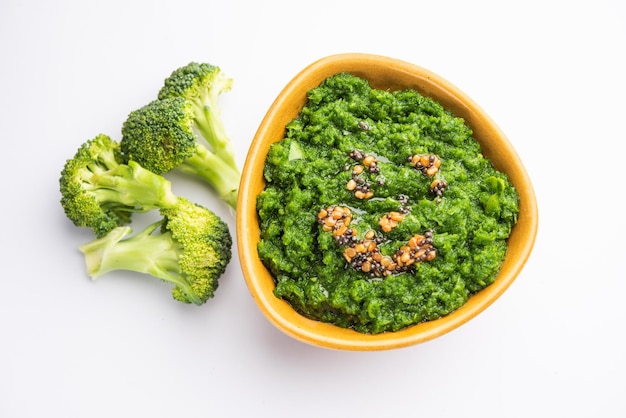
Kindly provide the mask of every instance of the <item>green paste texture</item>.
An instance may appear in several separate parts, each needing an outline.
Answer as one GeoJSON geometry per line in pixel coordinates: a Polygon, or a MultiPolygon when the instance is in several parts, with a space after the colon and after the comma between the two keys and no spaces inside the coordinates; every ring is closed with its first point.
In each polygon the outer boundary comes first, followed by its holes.
{"type": "Polygon", "coordinates": [[[275,296],[285,300],[305,317],[372,334],[398,330],[451,313],[464,304],[469,297],[494,282],[507,251],[507,240],[518,216],[518,195],[505,174],[497,171],[483,155],[468,126],[435,101],[413,90],[385,91],[372,88],[366,80],[343,72],[331,77],[308,92],[308,100],[298,116],[286,126],[284,139],[272,145],[267,156],[264,172],[266,186],[256,200],[261,232],[257,253],[276,281],[275,296]],[[417,262],[405,270],[382,276],[365,272],[350,265],[344,255],[345,246],[323,227],[317,217],[321,210],[336,205],[350,209],[352,216],[350,226],[360,240],[374,231],[380,253],[391,256],[415,234],[430,232],[436,255],[432,260],[417,262]],[[368,198],[359,198],[346,186],[355,176],[353,170],[360,163],[350,156],[356,151],[376,158],[377,172],[366,171],[355,178],[371,192],[368,198]],[[442,165],[431,178],[410,163],[414,155],[436,155],[442,165]],[[393,211],[402,211],[403,219],[390,231],[382,231],[379,218],[393,211]],[[436,179],[447,186],[437,194],[431,188],[436,179]]]}

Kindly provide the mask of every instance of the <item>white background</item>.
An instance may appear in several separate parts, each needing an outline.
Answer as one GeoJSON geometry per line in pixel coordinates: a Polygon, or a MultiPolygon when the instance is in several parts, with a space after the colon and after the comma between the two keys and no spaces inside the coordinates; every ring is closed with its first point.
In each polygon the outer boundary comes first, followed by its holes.
{"type": "MultiPolygon", "coordinates": [[[[1,173],[0,417],[339,417],[622,417],[626,416],[626,323],[626,222],[624,217],[626,116],[626,11],[620,0],[556,1],[323,1],[36,1],[1,0],[0,7],[0,97],[1,173]],[[82,142],[102,132],[119,139],[119,129],[128,112],[152,100],[167,74],[192,60],[217,64],[236,81],[233,90],[221,97],[223,117],[242,166],[249,145],[263,115],[283,86],[301,69],[321,57],[340,52],[365,52],[390,56],[421,65],[448,79],[475,99],[503,129],[522,158],[536,188],[541,221],[534,251],[521,275],[498,301],[467,325],[435,340],[409,348],[373,353],[331,351],[303,344],[275,329],[258,310],[248,292],[235,254],[215,298],[201,308],[172,301],[168,285],[144,276],[122,273],[90,281],[77,247],[92,237],[66,220],[59,203],[58,178],[63,165],[82,142]]],[[[176,192],[213,208],[235,228],[234,216],[201,184],[174,176],[176,192]]]]}

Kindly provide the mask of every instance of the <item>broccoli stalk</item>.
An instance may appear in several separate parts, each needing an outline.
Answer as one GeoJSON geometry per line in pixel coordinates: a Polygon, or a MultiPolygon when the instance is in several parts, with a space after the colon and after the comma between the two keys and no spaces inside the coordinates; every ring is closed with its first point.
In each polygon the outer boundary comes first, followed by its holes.
{"type": "Polygon", "coordinates": [[[178,198],[172,191],[170,181],[146,169],[134,161],[123,164],[119,144],[106,135],[101,134],[82,144],[71,159],[67,160],[60,177],[61,203],[67,216],[77,226],[91,228],[98,237],[103,236],[114,228],[129,223],[132,213],[171,207],[178,203],[178,198]]]}
{"type": "Polygon", "coordinates": [[[161,210],[163,219],[148,226],[142,231],[131,237],[132,229],[128,226],[117,227],[104,236],[82,245],[79,249],[84,255],[88,274],[94,279],[114,270],[127,270],[151,275],[173,285],[172,295],[175,300],[185,303],[201,305],[214,296],[219,277],[223,274],[231,258],[232,239],[227,224],[210,210],[181,197],[177,206],[161,210]]]}
{"type": "Polygon", "coordinates": [[[234,209],[236,209],[238,196],[238,190],[240,178],[240,173],[227,164],[228,163],[202,146],[197,146],[195,154],[188,158],[177,167],[182,172],[198,176],[211,184],[221,199],[234,209]]]}
{"type": "Polygon", "coordinates": [[[99,173],[94,171],[92,175],[87,174],[83,179],[87,181],[83,185],[87,191],[93,193],[98,201],[109,206],[113,203],[118,203],[124,208],[132,208],[131,211],[140,212],[176,205],[178,197],[172,192],[170,182],[162,177],[147,170],[134,161],[129,161],[128,164],[120,164],[106,172],[99,173]]]}

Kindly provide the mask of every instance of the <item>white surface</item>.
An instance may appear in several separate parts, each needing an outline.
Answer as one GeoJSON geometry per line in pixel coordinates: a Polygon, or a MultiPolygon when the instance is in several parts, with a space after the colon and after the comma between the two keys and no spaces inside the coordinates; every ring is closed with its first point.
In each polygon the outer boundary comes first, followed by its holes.
{"type": "MultiPolygon", "coordinates": [[[[0,122],[2,141],[2,283],[0,294],[0,417],[312,417],[316,416],[545,417],[626,417],[625,275],[626,223],[623,215],[626,70],[626,16],[624,3],[614,1],[325,1],[307,2],[285,1],[33,1],[3,0],[0,4],[0,122]],[[129,111],[151,100],[170,71],[193,60],[215,63],[236,80],[233,91],[222,97],[222,113],[241,165],[258,124],[279,91],[303,67],[325,55],[352,51],[382,54],[409,61],[441,74],[475,99],[508,134],[535,183],[541,218],[536,247],[523,273],[501,299],[467,325],[434,341],[400,350],[371,353],[338,352],[312,347],[290,339],[268,323],[253,303],[241,275],[236,252],[214,300],[200,308],[174,303],[165,284],[133,274],[112,274],[94,282],[87,278],[77,246],[92,237],[66,220],[59,204],[58,177],[62,166],[82,142],[100,132],[119,137],[119,128],[129,111]]],[[[214,208],[235,228],[234,217],[200,184],[177,180],[176,191],[214,208]]]]}

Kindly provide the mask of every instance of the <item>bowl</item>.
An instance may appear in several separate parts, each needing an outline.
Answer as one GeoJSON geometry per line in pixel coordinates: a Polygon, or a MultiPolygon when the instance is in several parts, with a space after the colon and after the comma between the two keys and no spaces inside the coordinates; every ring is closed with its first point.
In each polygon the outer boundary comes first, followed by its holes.
{"type": "Polygon", "coordinates": [[[237,245],[244,278],[254,300],[264,315],[275,327],[299,341],[320,347],[339,350],[370,351],[400,348],[428,341],[452,331],[482,312],[503,294],[520,273],[533,248],[538,226],[538,212],[533,187],[523,164],[507,137],[488,115],[469,97],[445,79],[422,67],[389,57],[356,53],[331,55],[312,63],[295,76],[278,95],[259,126],[248,152],[242,172],[237,212],[237,245]],[[376,334],[365,334],[307,318],[296,312],[287,302],[274,296],[274,280],[259,258],[257,251],[260,233],[255,200],[264,187],[263,169],[270,144],[283,139],[286,124],[296,117],[305,103],[307,90],[319,85],[326,77],[343,72],[348,72],[368,80],[374,88],[391,90],[411,88],[438,101],[457,116],[462,117],[471,128],[484,153],[497,169],[506,173],[517,190],[520,198],[520,210],[518,220],[508,241],[509,248],[496,280],[490,285],[469,298],[466,304],[444,317],[412,326],[399,331],[376,334]]]}

